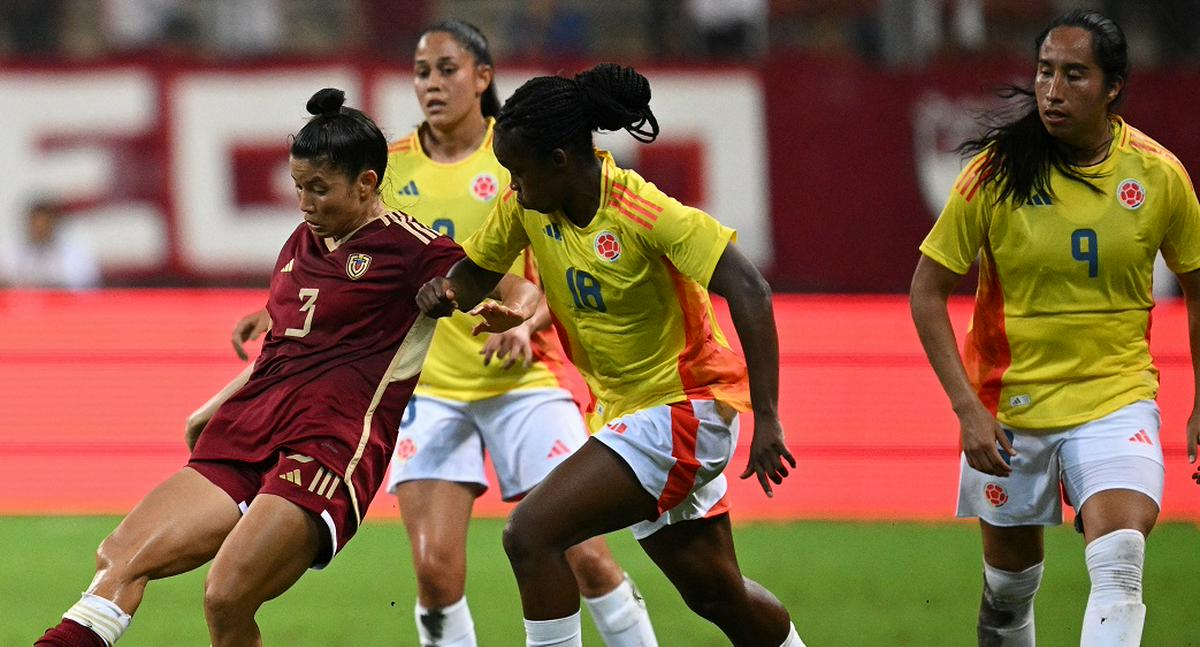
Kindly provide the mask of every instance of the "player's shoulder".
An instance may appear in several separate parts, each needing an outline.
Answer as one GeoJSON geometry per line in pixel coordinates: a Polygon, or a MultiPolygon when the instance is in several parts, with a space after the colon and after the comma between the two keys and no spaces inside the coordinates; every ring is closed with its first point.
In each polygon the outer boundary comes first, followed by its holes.
{"type": "Polygon", "coordinates": [[[389,158],[400,158],[420,156],[421,154],[418,131],[414,130],[403,137],[389,144],[388,149],[389,158]]]}
{"type": "Polygon", "coordinates": [[[605,198],[607,206],[618,214],[619,218],[633,225],[632,230],[653,231],[662,218],[676,215],[687,207],[632,170],[613,167],[614,171],[609,190],[605,198]]]}
{"type": "Polygon", "coordinates": [[[1150,136],[1126,122],[1122,122],[1120,147],[1125,153],[1138,157],[1141,163],[1150,168],[1160,168],[1170,177],[1177,177],[1182,179],[1190,185],[1190,180],[1187,172],[1181,161],[1168,149],[1150,136]]]}

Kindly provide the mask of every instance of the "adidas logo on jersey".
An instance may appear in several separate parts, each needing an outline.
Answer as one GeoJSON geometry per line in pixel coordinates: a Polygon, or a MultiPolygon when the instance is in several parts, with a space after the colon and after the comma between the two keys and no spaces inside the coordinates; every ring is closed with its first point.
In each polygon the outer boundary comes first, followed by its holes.
{"type": "Polygon", "coordinates": [[[287,273],[292,271],[294,263],[294,259],[292,259],[279,271],[282,273],[287,273]]]}
{"type": "Polygon", "coordinates": [[[561,242],[563,239],[561,228],[559,224],[555,223],[549,223],[544,229],[544,233],[549,237],[561,242]]]}
{"type": "Polygon", "coordinates": [[[420,194],[415,181],[411,181],[401,189],[398,191],[398,195],[419,196],[420,194]]]}
{"type": "Polygon", "coordinates": [[[1044,193],[1038,193],[1040,194],[1035,194],[1029,198],[1027,205],[1036,206],[1050,206],[1053,204],[1050,196],[1044,193]]]}

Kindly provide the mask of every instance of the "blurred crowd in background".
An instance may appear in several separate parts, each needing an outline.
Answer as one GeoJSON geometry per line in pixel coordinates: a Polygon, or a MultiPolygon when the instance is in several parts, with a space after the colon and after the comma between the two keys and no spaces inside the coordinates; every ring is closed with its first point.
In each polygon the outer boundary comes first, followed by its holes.
{"type": "MultiPolygon", "coordinates": [[[[853,57],[884,67],[922,66],[948,57],[1028,55],[1035,35],[1051,17],[1084,3],[1065,0],[231,0],[4,0],[0,5],[0,57],[101,60],[146,53],[211,61],[267,57],[313,58],[351,56],[406,62],[421,27],[434,20],[451,16],[475,22],[491,38],[496,57],[507,62],[549,59],[612,59],[630,63],[753,62],[798,51],[853,57]]],[[[1200,0],[1097,0],[1088,4],[1113,16],[1127,31],[1134,60],[1139,66],[1200,66],[1200,0]]]]}

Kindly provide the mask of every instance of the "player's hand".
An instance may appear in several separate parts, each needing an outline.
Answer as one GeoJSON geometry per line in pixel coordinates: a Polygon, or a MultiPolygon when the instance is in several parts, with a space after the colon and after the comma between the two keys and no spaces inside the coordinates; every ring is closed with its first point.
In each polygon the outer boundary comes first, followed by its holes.
{"type": "Polygon", "coordinates": [[[189,451],[193,450],[201,434],[214,413],[206,406],[192,413],[188,418],[186,422],[185,435],[185,441],[188,447],[189,451]]]}
{"type": "Polygon", "coordinates": [[[998,477],[1006,477],[1011,474],[1012,468],[1000,452],[1005,451],[1009,457],[1015,456],[1016,452],[1003,430],[993,415],[980,404],[959,415],[962,450],[969,465],[976,470],[998,477]]]}
{"type": "Polygon", "coordinates": [[[419,289],[416,298],[417,305],[425,315],[434,318],[449,317],[457,307],[456,294],[449,279],[445,277],[434,277],[419,289]]]}
{"type": "Polygon", "coordinates": [[[519,325],[500,334],[491,335],[480,352],[483,356],[483,365],[488,366],[493,358],[504,361],[502,368],[509,369],[516,365],[519,360],[523,367],[527,368],[533,363],[533,351],[531,335],[526,325],[519,325]]]}
{"type": "Polygon", "coordinates": [[[795,469],[797,462],[786,446],[782,426],[777,416],[756,416],[754,432],[747,466],[739,478],[746,479],[752,475],[756,476],[767,497],[774,497],[771,483],[780,484],[789,474],[788,465],[795,469]]]}
{"type": "Polygon", "coordinates": [[[1192,475],[1192,479],[1200,486],[1200,464],[1197,464],[1197,457],[1198,445],[1200,445],[1200,411],[1193,411],[1186,425],[1187,439],[1187,454],[1189,463],[1194,465],[1196,469],[1192,475]]]}
{"type": "Polygon", "coordinates": [[[235,325],[232,334],[231,341],[237,356],[243,361],[248,361],[248,355],[244,348],[244,344],[248,341],[257,339],[263,333],[271,327],[271,320],[265,308],[242,317],[235,325]]]}
{"type": "Polygon", "coordinates": [[[482,333],[501,333],[521,325],[527,320],[529,315],[525,313],[500,303],[488,300],[481,303],[468,313],[474,316],[479,316],[484,319],[472,329],[472,335],[478,335],[482,333]]]}

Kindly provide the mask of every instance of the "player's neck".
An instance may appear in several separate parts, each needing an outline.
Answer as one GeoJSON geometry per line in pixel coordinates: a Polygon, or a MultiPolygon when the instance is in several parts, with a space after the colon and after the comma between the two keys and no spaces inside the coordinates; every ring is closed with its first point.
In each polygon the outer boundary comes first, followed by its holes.
{"type": "Polygon", "coordinates": [[[459,121],[439,127],[426,121],[419,130],[422,147],[429,158],[438,163],[453,163],[469,157],[480,147],[487,132],[487,122],[481,113],[473,111],[459,121]]]}
{"type": "Polygon", "coordinates": [[[598,159],[591,157],[590,164],[586,165],[582,171],[573,175],[569,189],[568,196],[562,209],[568,220],[578,227],[582,228],[587,226],[594,218],[600,206],[601,183],[601,166],[598,159]]]}

